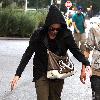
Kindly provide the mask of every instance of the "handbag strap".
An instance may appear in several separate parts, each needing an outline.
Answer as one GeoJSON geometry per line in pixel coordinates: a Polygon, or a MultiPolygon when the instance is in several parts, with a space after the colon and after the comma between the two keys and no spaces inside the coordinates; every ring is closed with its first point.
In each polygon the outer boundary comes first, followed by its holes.
{"type": "Polygon", "coordinates": [[[67,55],[67,54],[64,56],[59,56],[55,54],[51,51],[48,49],[47,48],[47,53],[52,55],[53,56],[54,56],[58,59],[66,59],[67,55]]]}

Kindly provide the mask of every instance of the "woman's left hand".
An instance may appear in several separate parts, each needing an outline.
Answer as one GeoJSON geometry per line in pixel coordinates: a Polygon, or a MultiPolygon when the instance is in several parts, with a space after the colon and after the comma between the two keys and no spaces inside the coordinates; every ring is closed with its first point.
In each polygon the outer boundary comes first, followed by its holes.
{"type": "MultiPolygon", "coordinates": [[[[85,70],[85,67],[84,68],[82,67],[82,69],[81,69],[80,81],[84,84],[85,84],[85,80],[86,80],[86,70],[85,70]]],[[[82,65],[83,66],[83,65],[82,65]]]]}
{"type": "Polygon", "coordinates": [[[88,76],[90,78],[92,75],[92,71],[90,66],[86,66],[86,67],[85,69],[85,65],[82,65],[81,73],[80,78],[80,80],[84,85],[87,77],[85,76],[88,76]]]}

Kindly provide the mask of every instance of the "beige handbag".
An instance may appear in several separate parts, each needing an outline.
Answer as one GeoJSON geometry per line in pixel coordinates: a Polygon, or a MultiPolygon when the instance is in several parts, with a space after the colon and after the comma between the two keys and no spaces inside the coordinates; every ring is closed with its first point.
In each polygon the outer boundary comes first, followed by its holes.
{"type": "Polygon", "coordinates": [[[68,55],[64,56],[60,56],[62,57],[55,55],[57,54],[52,53],[51,51],[47,50],[48,56],[48,65],[47,78],[54,79],[63,79],[72,75],[75,73],[74,66],[74,65],[71,60],[72,59],[69,59],[68,55]]]}

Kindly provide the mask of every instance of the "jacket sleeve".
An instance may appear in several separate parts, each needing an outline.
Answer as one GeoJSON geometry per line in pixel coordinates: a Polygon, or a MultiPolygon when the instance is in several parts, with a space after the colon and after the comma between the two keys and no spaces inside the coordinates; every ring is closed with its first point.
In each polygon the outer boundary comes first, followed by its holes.
{"type": "Polygon", "coordinates": [[[36,32],[37,34],[36,30],[32,35],[29,42],[29,45],[25,51],[25,53],[23,55],[19,65],[16,71],[15,77],[16,76],[20,76],[21,78],[21,75],[25,68],[32,56],[34,52],[34,50],[36,43],[36,32]]]}
{"type": "Polygon", "coordinates": [[[90,64],[90,63],[81,52],[76,43],[75,42],[74,38],[73,38],[72,34],[68,37],[67,41],[71,41],[67,43],[68,47],[70,51],[76,59],[80,62],[83,62],[81,63],[87,66],[91,65],[90,64]]]}

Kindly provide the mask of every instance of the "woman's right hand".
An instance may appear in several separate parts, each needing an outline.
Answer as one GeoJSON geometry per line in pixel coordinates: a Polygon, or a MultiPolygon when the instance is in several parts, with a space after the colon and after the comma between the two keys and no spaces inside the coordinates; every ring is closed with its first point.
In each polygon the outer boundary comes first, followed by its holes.
{"type": "Polygon", "coordinates": [[[11,91],[15,89],[18,81],[19,80],[19,76],[14,76],[13,80],[11,82],[11,91]]]}

